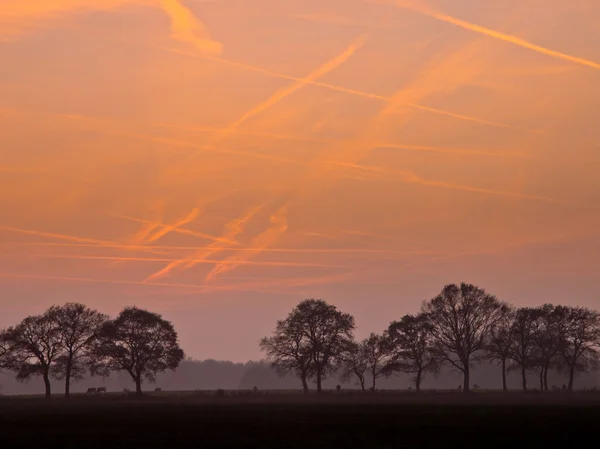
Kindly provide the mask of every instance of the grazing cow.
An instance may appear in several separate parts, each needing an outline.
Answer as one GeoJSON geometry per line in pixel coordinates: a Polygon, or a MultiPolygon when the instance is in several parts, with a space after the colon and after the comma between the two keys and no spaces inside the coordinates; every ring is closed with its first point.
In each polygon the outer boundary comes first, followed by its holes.
{"type": "Polygon", "coordinates": [[[92,387],[87,389],[87,394],[95,394],[97,390],[97,389],[92,387]]]}
{"type": "Polygon", "coordinates": [[[157,387],[154,391],[157,392],[161,392],[162,390],[162,389],[157,387]]]}
{"type": "Polygon", "coordinates": [[[106,392],[106,387],[99,387],[96,389],[96,393],[99,394],[105,394],[106,392]]]}

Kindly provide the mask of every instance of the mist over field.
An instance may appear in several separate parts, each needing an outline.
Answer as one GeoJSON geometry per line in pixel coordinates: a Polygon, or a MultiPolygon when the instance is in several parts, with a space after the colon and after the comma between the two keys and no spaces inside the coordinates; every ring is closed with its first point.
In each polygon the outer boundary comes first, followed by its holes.
{"type": "MultiPolygon", "coordinates": [[[[261,390],[297,390],[300,394],[301,386],[299,379],[292,374],[282,377],[272,370],[268,362],[262,361],[252,361],[245,363],[212,360],[198,361],[186,360],[173,372],[169,372],[159,375],[156,384],[144,384],[144,391],[152,391],[156,388],[160,388],[164,391],[224,390],[252,390],[255,385],[261,390]]],[[[72,393],[85,393],[89,387],[106,387],[108,392],[122,392],[125,388],[134,392],[135,386],[126,373],[115,373],[106,378],[88,376],[84,379],[72,385],[72,393]]],[[[40,395],[44,392],[42,379],[33,379],[26,383],[17,382],[11,373],[1,373],[0,378],[1,394],[6,395],[40,395]]],[[[500,390],[502,386],[499,368],[491,364],[481,364],[473,373],[473,383],[484,389],[500,390]]],[[[462,378],[460,374],[449,370],[445,370],[436,376],[432,375],[426,376],[423,385],[423,389],[454,390],[461,384],[462,378]]],[[[414,383],[409,375],[400,375],[379,379],[377,389],[402,390],[412,387],[414,383]]],[[[600,387],[600,378],[597,373],[588,373],[578,377],[578,389],[600,387]]],[[[560,388],[569,380],[566,373],[551,372],[550,383],[560,388]]],[[[518,390],[520,379],[515,371],[509,373],[508,382],[511,389],[518,390]]],[[[339,378],[333,377],[324,381],[324,388],[334,390],[340,382],[339,378]]],[[[53,394],[62,394],[64,390],[63,382],[53,380],[53,394]]],[[[360,389],[355,381],[342,384],[343,389],[360,389]]],[[[533,373],[527,377],[534,389],[537,384],[537,376],[533,373]]],[[[310,383],[311,390],[315,390],[315,383],[310,383]]]]}

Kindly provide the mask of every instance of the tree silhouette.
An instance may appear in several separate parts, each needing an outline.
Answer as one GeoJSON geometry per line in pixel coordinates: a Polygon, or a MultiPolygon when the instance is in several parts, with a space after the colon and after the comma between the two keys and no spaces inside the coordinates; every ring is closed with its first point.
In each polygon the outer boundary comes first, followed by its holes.
{"type": "Polygon", "coordinates": [[[540,313],[540,309],[530,308],[521,308],[516,311],[513,327],[513,336],[511,353],[510,357],[515,362],[515,366],[519,368],[521,377],[523,391],[527,391],[527,371],[533,367],[535,362],[534,357],[535,344],[534,339],[534,329],[537,318],[540,313]]]}
{"type": "Polygon", "coordinates": [[[178,337],[173,325],[158,314],[134,307],[126,307],[115,320],[109,320],[103,324],[98,334],[93,353],[95,361],[93,369],[93,374],[106,374],[111,371],[126,371],[132,378],[136,385],[136,395],[142,395],[141,385],[144,379],[152,383],[156,381],[156,374],[169,370],[174,370],[184,358],[184,354],[178,343],[178,337]]]}
{"type": "Polygon", "coordinates": [[[389,361],[390,348],[387,335],[380,335],[372,332],[367,338],[362,341],[361,345],[365,354],[365,359],[372,381],[372,390],[374,391],[376,387],[376,380],[380,377],[386,374],[385,368],[389,361]]]}
{"type": "MultiPolygon", "coordinates": [[[[285,350],[279,354],[275,351],[270,351],[275,367],[290,362],[296,366],[301,366],[296,363],[301,360],[303,365],[307,367],[306,375],[310,375],[316,379],[318,393],[322,393],[322,380],[338,366],[340,357],[353,337],[354,319],[351,315],[340,312],[333,306],[320,299],[306,299],[298,304],[282,322],[278,322],[274,335],[271,339],[279,339],[285,350]],[[286,350],[295,349],[298,358],[286,350]]],[[[268,351],[278,348],[272,344],[278,341],[267,339],[263,339],[260,346],[268,351]]]]}
{"type": "Polygon", "coordinates": [[[0,333],[0,370],[4,368],[11,368],[14,364],[13,357],[14,359],[14,351],[11,343],[8,338],[7,331],[3,329],[0,333]]]}
{"type": "Polygon", "coordinates": [[[513,307],[507,307],[502,310],[502,315],[495,325],[491,329],[488,341],[486,345],[486,349],[490,360],[499,364],[501,368],[502,380],[502,387],[504,392],[508,391],[507,382],[507,372],[516,336],[514,330],[516,313],[513,307]]]}
{"type": "Polygon", "coordinates": [[[292,371],[301,379],[303,388],[304,394],[308,394],[309,389],[308,384],[308,379],[312,373],[311,354],[308,346],[305,341],[303,328],[297,320],[293,321],[289,317],[284,320],[279,320],[276,325],[274,335],[270,337],[264,337],[259,344],[261,350],[266,352],[268,358],[271,362],[273,368],[282,376],[292,371]]]}
{"type": "Polygon", "coordinates": [[[486,340],[491,330],[501,318],[504,310],[507,306],[502,304],[493,296],[487,293],[482,289],[471,284],[461,283],[460,287],[454,284],[445,286],[440,295],[422,304],[422,311],[429,319],[431,326],[431,334],[435,350],[439,357],[463,374],[463,392],[470,392],[470,369],[473,362],[481,359],[485,355],[481,352],[485,348],[486,340]]]}
{"type": "Polygon", "coordinates": [[[420,393],[423,376],[428,372],[436,372],[439,367],[439,361],[432,340],[432,326],[427,315],[419,314],[415,315],[406,315],[399,321],[395,321],[390,324],[387,331],[390,356],[390,360],[385,368],[386,372],[401,372],[414,375],[416,393],[420,393]]]}
{"type": "Polygon", "coordinates": [[[574,379],[576,371],[585,371],[590,368],[594,368],[598,366],[599,361],[600,339],[600,313],[581,307],[572,307],[558,306],[557,311],[561,316],[561,324],[564,328],[562,334],[564,338],[560,351],[569,373],[568,391],[573,391],[574,379]]]}
{"type": "Polygon", "coordinates": [[[47,314],[27,317],[19,324],[6,330],[3,336],[3,340],[11,349],[10,368],[17,372],[17,380],[26,381],[34,376],[42,375],[45,386],[45,395],[47,399],[51,399],[51,388],[50,377],[53,364],[61,354],[61,342],[60,333],[55,321],[47,314]]]}
{"type": "Polygon", "coordinates": [[[536,319],[533,321],[532,336],[534,346],[533,357],[534,364],[539,368],[540,391],[548,391],[548,373],[551,367],[557,367],[561,359],[558,357],[564,342],[564,328],[561,323],[562,315],[559,310],[554,305],[546,304],[537,309],[536,319]]]}
{"type": "Polygon", "coordinates": [[[359,343],[351,340],[339,357],[340,381],[347,382],[352,378],[356,376],[357,379],[362,391],[365,392],[365,375],[368,369],[367,354],[363,342],[359,343]]]}
{"type": "Polygon", "coordinates": [[[317,393],[322,393],[322,381],[330,372],[334,371],[337,360],[342,353],[348,342],[353,339],[354,319],[351,315],[340,312],[335,306],[327,304],[324,300],[308,299],[301,302],[290,314],[291,321],[302,329],[313,367],[314,376],[316,380],[317,393]]]}
{"type": "Polygon", "coordinates": [[[82,304],[68,303],[62,306],[52,306],[47,313],[49,317],[57,326],[62,354],[56,360],[52,371],[55,378],[65,380],[65,396],[69,399],[71,379],[82,379],[87,367],[92,364],[91,358],[94,343],[98,336],[101,325],[108,320],[108,316],[91,309],[82,304]]]}

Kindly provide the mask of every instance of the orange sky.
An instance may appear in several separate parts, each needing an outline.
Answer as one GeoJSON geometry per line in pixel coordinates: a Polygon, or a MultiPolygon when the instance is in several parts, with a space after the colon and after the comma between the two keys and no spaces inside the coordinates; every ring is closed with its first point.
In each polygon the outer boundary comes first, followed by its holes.
{"type": "Polygon", "coordinates": [[[56,302],[79,301],[113,314],[131,303],[161,312],[176,324],[185,350],[192,357],[243,360],[259,357],[257,340],[304,297],[321,297],[356,315],[359,336],[382,329],[451,282],[476,282],[509,303],[532,305],[548,301],[600,307],[600,3],[593,0],[133,0],[1,0],[0,5],[0,293],[3,309],[0,326],[7,326],[56,302]]]}

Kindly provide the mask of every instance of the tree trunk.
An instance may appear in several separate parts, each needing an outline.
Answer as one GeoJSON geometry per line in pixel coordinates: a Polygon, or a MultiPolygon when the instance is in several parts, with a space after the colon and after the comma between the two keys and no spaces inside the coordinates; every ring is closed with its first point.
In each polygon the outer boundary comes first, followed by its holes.
{"type": "Polygon", "coordinates": [[[375,372],[372,372],[372,391],[375,392],[376,382],[376,377],[375,372]]]}
{"type": "Polygon", "coordinates": [[[141,396],[143,395],[142,388],[142,384],[141,375],[137,375],[135,379],[136,387],[136,394],[137,396],[141,396]]]}
{"type": "Polygon", "coordinates": [[[70,399],[70,379],[71,375],[69,370],[68,369],[65,375],[65,397],[66,399],[70,399]]]}
{"type": "Polygon", "coordinates": [[[540,391],[543,392],[544,390],[544,380],[543,376],[544,370],[543,365],[542,367],[539,374],[540,386],[540,391]]]}
{"type": "Polygon", "coordinates": [[[365,381],[364,376],[360,376],[362,377],[359,377],[360,385],[361,385],[361,389],[364,394],[365,390],[365,381]]]}
{"type": "Polygon", "coordinates": [[[416,376],[415,383],[416,392],[419,393],[420,391],[422,375],[422,371],[420,368],[417,372],[416,376]]]}
{"type": "Polygon", "coordinates": [[[67,362],[65,376],[65,398],[68,399],[70,398],[70,385],[72,366],[72,355],[69,355],[69,359],[67,362]]]}
{"type": "Polygon", "coordinates": [[[522,386],[523,390],[523,391],[527,391],[527,379],[525,365],[523,362],[521,365],[522,386]]]}
{"type": "Polygon", "coordinates": [[[306,374],[302,372],[301,377],[303,387],[303,391],[305,395],[308,395],[309,393],[309,389],[308,384],[306,378],[306,374]]]}
{"type": "Polygon", "coordinates": [[[502,372],[502,381],[503,391],[506,392],[508,391],[507,385],[506,366],[506,358],[503,358],[502,361],[502,368],[501,366],[502,372]]]}
{"type": "Polygon", "coordinates": [[[49,400],[50,398],[51,400],[51,385],[49,377],[49,370],[45,370],[43,374],[43,378],[45,385],[45,398],[49,400]]]}
{"type": "Polygon", "coordinates": [[[468,363],[464,364],[464,373],[463,392],[466,393],[470,392],[470,367],[468,363]]]}
{"type": "Polygon", "coordinates": [[[575,368],[575,364],[571,364],[569,372],[569,376],[568,391],[571,392],[573,391],[574,385],[575,368]]]}
{"type": "Polygon", "coordinates": [[[549,367],[547,364],[544,369],[544,391],[548,392],[548,375],[549,367]]]}
{"type": "Polygon", "coordinates": [[[316,377],[317,389],[317,393],[320,394],[322,393],[322,376],[321,369],[318,367],[316,371],[316,377]]]}

